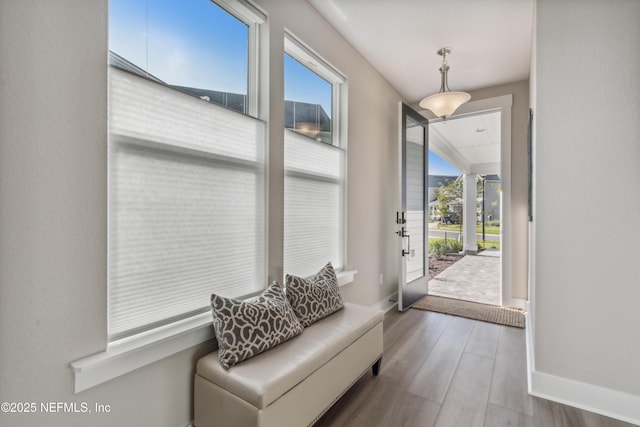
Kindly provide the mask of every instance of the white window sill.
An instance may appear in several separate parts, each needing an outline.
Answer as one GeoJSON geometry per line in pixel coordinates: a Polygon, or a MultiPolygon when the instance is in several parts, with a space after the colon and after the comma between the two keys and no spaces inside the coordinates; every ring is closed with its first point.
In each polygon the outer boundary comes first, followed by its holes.
{"type": "Polygon", "coordinates": [[[341,287],[353,282],[354,280],[354,276],[359,272],[356,270],[350,270],[344,271],[336,272],[336,274],[338,281],[338,285],[341,287]]]}
{"type": "MultiPolygon", "coordinates": [[[[78,393],[144,366],[165,358],[184,350],[215,338],[212,326],[211,312],[206,312],[175,323],[110,343],[105,351],[69,363],[74,375],[74,392],[78,393]]],[[[343,286],[353,282],[357,270],[336,272],[339,286],[343,286]]]]}
{"type": "Polygon", "coordinates": [[[214,338],[214,333],[211,325],[212,321],[211,312],[206,312],[178,322],[114,342],[109,344],[106,351],[72,362],[70,366],[74,374],[74,393],[80,392],[147,365],[214,338]]]}

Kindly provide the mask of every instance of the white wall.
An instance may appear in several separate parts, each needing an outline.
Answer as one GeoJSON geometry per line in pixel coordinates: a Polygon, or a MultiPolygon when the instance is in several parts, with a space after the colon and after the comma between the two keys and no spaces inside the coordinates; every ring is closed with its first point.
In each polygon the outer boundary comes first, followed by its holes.
{"type": "Polygon", "coordinates": [[[612,2],[568,0],[564,1],[538,0],[537,8],[535,72],[535,153],[536,200],[534,216],[535,265],[533,289],[535,317],[533,391],[539,393],[640,423],[640,309],[640,265],[638,256],[640,201],[640,45],[640,1],[618,0],[612,2]],[[624,407],[616,406],[621,400],[630,403],[624,407]]]}
{"type": "MultiPolygon", "coordinates": [[[[57,2],[1,1],[0,7],[0,401],[33,402],[86,402],[112,405],[110,414],[0,414],[0,425],[39,426],[152,426],[182,427],[192,419],[192,381],[196,359],[211,349],[211,344],[198,346],[78,394],[74,396],[69,362],[106,349],[107,265],[107,1],[62,0],[57,2]]],[[[397,104],[401,96],[305,1],[259,1],[270,17],[263,40],[272,50],[262,58],[268,66],[261,80],[270,84],[270,94],[261,101],[262,116],[270,119],[270,240],[269,277],[282,278],[282,217],[283,53],[283,31],[284,25],[349,77],[348,239],[348,266],[359,270],[355,283],[343,288],[347,299],[365,304],[376,304],[395,290],[398,272],[395,260],[393,227],[397,182],[397,104]],[[378,286],[379,273],[384,275],[384,286],[378,286]]]]}

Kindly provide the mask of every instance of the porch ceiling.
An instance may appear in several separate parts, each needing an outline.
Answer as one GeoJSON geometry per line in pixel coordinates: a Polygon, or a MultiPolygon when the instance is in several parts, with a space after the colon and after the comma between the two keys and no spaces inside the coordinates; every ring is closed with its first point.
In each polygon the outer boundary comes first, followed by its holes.
{"type": "Polygon", "coordinates": [[[482,114],[449,119],[445,122],[437,122],[429,124],[429,148],[451,164],[467,174],[500,174],[500,145],[501,113],[497,111],[482,114]]]}

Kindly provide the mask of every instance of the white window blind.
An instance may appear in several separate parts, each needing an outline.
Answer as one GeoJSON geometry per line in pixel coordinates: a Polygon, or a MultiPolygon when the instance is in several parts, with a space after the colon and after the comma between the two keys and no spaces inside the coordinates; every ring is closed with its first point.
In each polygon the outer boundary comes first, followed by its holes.
{"type": "Polygon", "coordinates": [[[239,297],[258,292],[265,286],[265,150],[264,146],[265,126],[261,121],[167,88],[162,85],[111,67],[110,72],[109,231],[109,338],[113,340],[207,310],[212,291],[230,297],[239,297]]]}
{"type": "Polygon", "coordinates": [[[285,164],[284,221],[285,225],[284,236],[284,269],[286,273],[307,277],[318,271],[326,262],[331,261],[335,269],[339,270],[344,267],[343,192],[345,151],[335,146],[319,142],[290,130],[285,130],[285,164]]]}

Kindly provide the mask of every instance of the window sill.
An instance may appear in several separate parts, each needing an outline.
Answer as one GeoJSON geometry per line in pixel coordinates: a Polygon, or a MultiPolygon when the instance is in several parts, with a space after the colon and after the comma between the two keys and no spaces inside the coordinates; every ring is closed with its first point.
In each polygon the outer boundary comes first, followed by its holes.
{"type": "Polygon", "coordinates": [[[172,324],[117,341],[108,345],[107,350],[70,363],[70,367],[74,374],[74,393],[78,393],[144,366],[165,358],[184,350],[215,338],[211,323],[211,313],[207,312],[172,324]]]}
{"type": "MultiPolygon", "coordinates": [[[[152,363],[170,356],[184,350],[215,338],[212,326],[211,312],[206,312],[184,320],[111,343],[105,351],[69,363],[74,376],[74,393],[78,393],[152,363]]],[[[339,286],[341,287],[353,282],[357,270],[336,272],[339,286]]]]}
{"type": "Polygon", "coordinates": [[[341,287],[353,282],[354,280],[354,276],[359,272],[356,270],[349,270],[343,271],[345,270],[337,272],[336,271],[336,275],[338,280],[338,285],[341,287]]]}

